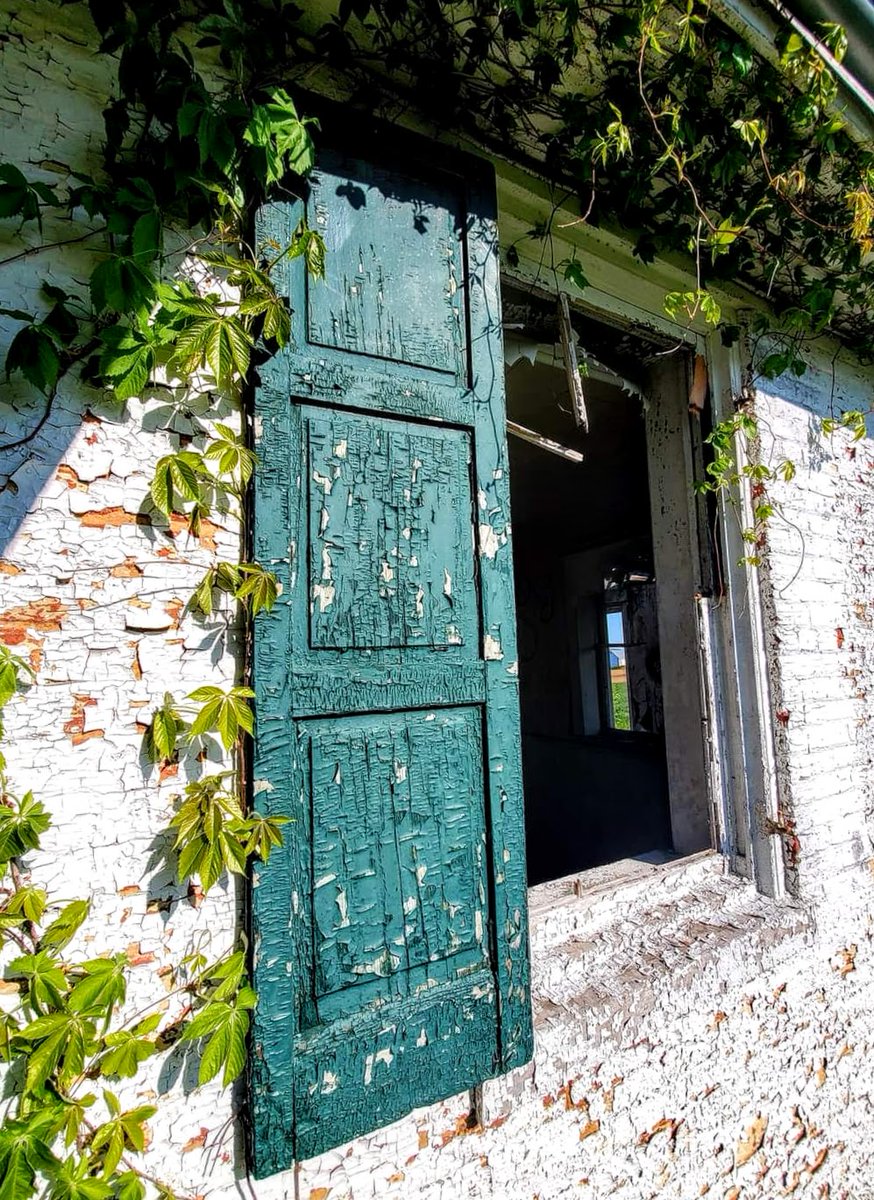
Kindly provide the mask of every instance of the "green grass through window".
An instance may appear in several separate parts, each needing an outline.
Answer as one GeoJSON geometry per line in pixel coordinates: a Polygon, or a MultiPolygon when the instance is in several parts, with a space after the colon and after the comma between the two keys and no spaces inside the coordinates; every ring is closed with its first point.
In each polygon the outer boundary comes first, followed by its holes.
{"type": "Polygon", "coordinates": [[[630,720],[628,690],[626,681],[611,681],[613,719],[612,728],[630,731],[631,726],[630,720]]]}

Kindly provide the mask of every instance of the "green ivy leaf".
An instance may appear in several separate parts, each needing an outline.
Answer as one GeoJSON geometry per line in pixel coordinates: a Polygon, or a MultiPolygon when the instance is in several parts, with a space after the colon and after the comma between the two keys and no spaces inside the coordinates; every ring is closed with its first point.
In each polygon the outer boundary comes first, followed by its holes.
{"type": "Polygon", "coordinates": [[[281,261],[284,256],[290,259],[303,256],[309,273],[315,278],[323,278],[325,274],[326,248],[324,240],[319,232],[309,228],[305,219],[301,219],[286,250],[275,262],[281,261]]]}
{"type": "Polygon", "coordinates": [[[109,1179],[114,1173],[125,1151],[141,1153],[145,1150],[145,1124],[158,1110],[152,1106],[143,1106],[122,1112],[116,1098],[110,1092],[105,1092],[104,1097],[112,1114],[111,1119],[99,1126],[92,1137],[91,1150],[93,1158],[102,1169],[104,1179],[109,1179]]]}
{"type": "Polygon", "coordinates": [[[5,368],[7,379],[16,371],[20,372],[30,383],[43,393],[48,393],[56,384],[60,373],[61,359],[54,333],[48,330],[44,324],[33,323],[22,328],[13,339],[6,353],[5,368]]]}
{"type": "Polygon", "coordinates": [[[189,736],[192,740],[206,732],[218,731],[225,749],[230,749],[237,739],[241,728],[250,734],[254,727],[254,715],[247,701],[256,694],[248,687],[233,687],[226,692],[217,687],[208,686],[197,689],[187,697],[202,706],[189,729],[189,736]]]}
{"type": "Polygon", "coordinates": [[[0,1128],[0,1200],[27,1200],[36,1190],[36,1172],[50,1174],[60,1165],[50,1148],[55,1133],[53,1113],[36,1110],[24,1118],[16,1120],[6,1120],[0,1128]]]}
{"type": "Polygon", "coordinates": [[[104,1044],[108,1049],[98,1062],[101,1075],[119,1077],[133,1077],[137,1074],[140,1064],[155,1054],[158,1048],[148,1036],[156,1030],[161,1020],[161,1014],[157,1013],[147,1018],[129,1030],[123,1030],[108,1034],[104,1038],[104,1044]]]}
{"type": "Polygon", "coordinates": [[[96,313],[100,314],[108,310],[124,314],[140,310],[153,304],[155,296],[155,282],[151,274],[133,259],[122,256],[113,256],[100,263],[92,273],[90,280],[91,299],[96,313]]]}
{"type": "Polygon", "coordinates": [[[178,711],[175,700],[170,693],[165,693],[162,705],[155,710],[145,737],[145,748],[150,761],[160,761],[172,759],[175,754],[178,739],[186,724],[178,711]]]}
{"type": "Polygon", "coordinates": [[[757,145],[764,146],[767,139],[767,132],[764,124],[758,117],[748,119],[739,119],[732,122],[732,128],[737,130],[742,140],[750,147],[757,145]]]}
{"type": "Polygon", "coordinates": [[[131,1169],[118,1175],[114,1182],[114,1189],[116,1200],[145,1200],[146,1192],[145,1186],[137,1174],[131,1169]]]}
{"type": "Polygon", "coordinates": [[[174,511],[180,502],[198,502],[201,498],[199,478],[205,471],[202,456],[195,451],[183,450],[171,455],[167,455],[158,460],[150,485],[150,493],[155,506],[163,515],[168,516],[174,511]]]}
{"type": "Polygon", "coordinates": [[[134,225],[131,236],[131,247],[132,257],[142,266],[147,266],[159,256],[162,246],[162,223],[160,213],[156,208],[139,216],[134,225]]]}
{"type": "Polygon", "coordinates": [[[66,946],[72,939],[87,916],[91,903],[87,900],[76,900],[66,905],[55,919],[44,931],[39,942],[39,948],[59,950],[66,946]]]}
{"type": "Polygon", "coordinates": [[[124,1002],[126,990],[125,972],[126,962],[124,955],[117,955],[111,958],[103,958],[77,965],[75,971],[83,976],[73,987],[68,1000],[68,1006],[72,1011],[104,1016],[107,1020],[111,1015],[113,1006],[124,1002]]]}
{"type": "Polygon", "coordinates": [[[29,665],[22,659],[12,653],[4,646],[0,646],[0,709],[2,709],[22,687],[22,677],[26,675],[32,678],[33,672],[29,665]]]}
{"type": "Polygon", "coordinates": [[[21,221],[36,220],[41,229],[41,204],[59,206],[61,202],[55,191],[46,184],[39,182],[29,182],[22,172],[13,164],[0,164],[0,218],[18,217],[21,221]]]}
{"type": "Polygon", "coordinates": [[[570,259],[565,262],[564,267],[564,278],[581,291],[591,286],[584,272],[581,264],[576,259],[570,259]]]}
{"type": "Polygon", "coordinates": [[[96,1044],[96,1030],[92,1021],[81,1014],[62,1011],[39,1016],[22,1030],[15,1040],[30,1042],[31,1048],[26,1060],[25,1086],[28,1092],[41,1094],[52,1075],[56,1074],[61,1085],[69,1082],[82,1072],[87,1054],[92,1052],[96,1044]]]}
{"type": "Polygon", "coordinates": [[[278,594],[278,580],[275,574],[256,564],[241,564],[240,570],[243,580],[235,593],[236,598],[247,603],[253,616],[263,609],[269,611],[275,602],[278,594]]]}
{"type": "Polygon", "coordinates": [[[255,856],[265,863],[273,849],[282,845],[281,826],[287,823],[288,818],[283,816],[269,816],[258,813],[252,813],[246,819],[248,830],[248,839],[246,847],[247,856],[255,856]]]}
{"type": "Polygon", "coordinates": [[[256,150],[266,184],[278,182],[288,170],[302,176],[312,168],[314,161],[314,145],[308,128],[313,122],[299,117],[292,99],[283,88],[272,88],[267,92],[268,102],[253,105],[250,118],[243,131],[242,138],[256,150]]]}
{"type": "Polygon", "coordinates": [[[215,590],[235,595],[240,584],[241,568],[237,563],[220,562],[213,567],[209,568],[195,589],[189,602],[189,606],[192,611],[208,617],[213,613],[213,594],[215,590]]]}
{"type": "Polygon", "coordinates": [[[23,955],[11,961],[6,971],[11,979],[22,978],[27,982],[30,1004],[38,1010],[44,1007],[61,1008],[68,987],[66,977],[59,960],[44,950],[36,953],[23,955]]]}
{"type": "MultiPolygon", "coordinates": [[[[248,370],[252,345],[252,337],[237,316],[224,313],[206,300],[199,307],[200,315],[191,315],[192,301],[186,304],[188,319],[183,325],[176,339],[174,360],[185,374],[191,374],[202,368],[204,364],[209,367],[218,385],[224,387],[232,384],[236,378],[244,378],[248,370]]],[[[176,309],[185,313],[177,303],[176,309]]]]}
{"type": "Polygon", "coordinates": [[[10,916],[17,919],[17,923],[24,921],[35,923],[40,921],[45,911],[48,900],[47,894],[44,889],[31,885],[24,885],[16,889],[7,901],[2,910],[2,916],[10,916]]]}
{"type": "Polygon", "coordinates": [[[248,482],[254,469],[256,457],[230,427],[222,423],[216,423],[215,427],[219,436],[212,439],[204,452],[204,459],[217,460],[219,473],[234,479],[241,488],[248,482]]]}
{"type": "Polygon", "coordinates": [[[101,332],[100,337],[104,347],[99,357],[99,372],[115,393],[117,399],[122,401],[141,393],[154,369],[155,357],[154,339],[129,326],[114,323],[101,332]]]}
{"type": "Polygon", "coordinates": [[[174,847],[178,855],[177,874],[180,881],[192,875],[198,875],[206,893],[226,870],[240,875],[245,871],[249,825],[243,818],[238,799],[223,787],[227,772],[189,783],[185,790],[185,798],[169,825],[177,832],[174,847]]]}
{"type": "Polygon", "coordinates": [[[112,1195],[112,1190],[106,1181],[92,1177],[90,1159],[86,1157],[72,1157],[64,1160],[54,1173],[48,1193],[49,1200],[103,1200],[112,1195]]]}
{"type": "Polygon", "coordinates": [[[232,999],[243,983],[246,969],[246,958],[243,951],[237,951],[204,969],[201,980],[208,989],[208,1000],[213,1001],[228,1001],[232,999]]]}
{"type": "Polygon", "coordinates": [[[211,1001],[192,1019],[183,1032],[183,1039],[189,1041],[204,1039],[204,1043],[198,1076],[199,1085],[206,1083],[221,1071],[223,1085],[227,1086],[242,1072],[246,1059],[246,1037],[249,1026],[248,1010],[255,1006],[256,996],[250,987],[242,987],[233,1002],[211,1001]]]}
{"type": "Polygon", "coordinates": [[[49,827],[51,820],[42,803],[34,798],[32,793],[28,791],[14,807],[0,806],[0,862],[6,862],[31,850],[38,848],[40,835],[49,827]]]}

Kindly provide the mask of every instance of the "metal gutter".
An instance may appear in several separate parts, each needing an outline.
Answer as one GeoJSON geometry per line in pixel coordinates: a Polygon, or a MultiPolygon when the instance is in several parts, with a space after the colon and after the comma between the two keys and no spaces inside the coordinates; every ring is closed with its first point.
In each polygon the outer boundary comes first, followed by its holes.
{"type": "MultiPolygon", "coordinates": [[[[874,83],[874,74],[863,82],[845,63],[839,63],[805,23],[780,0],[766,0],[762,3],[755,3],[751,0],[711,0],[711,8],[725,23],[747,41],[757,53],[775,66],[780,63],[776,40],[782,23],[788,23],[823,59],[838,79],[841,99],[837,105],[851,135],[856,141],[868,143],[874,138],[874,93],[866,86],[866,82],[874,83]]],[[[855,52],[852,57],[849,50],[846,58],[860,65],[870,57],[874,73],[874,15],[868,0],[861,0],[858,6],[854,0],[789,0],[793,7],[801,8],[802,4],[818,19],[833,20],[831,13],[846,8],[843,21],[850,43],[855,52]],[[860,8],[849,25],[850,10],[860,8]]]]}
{"type": "Polygon", "coordinates": [[[839,77],[847,76],[854,81],[859,90],[859,98],[865,101],[870,109],[874,101],[874,6],[870,0],[771,0],[783,6],[796,20],[797,24],[803,23],[814,35],[819,22],[828,22],[842,26],[846,34],[848,43],[846,53],[838,67],[839,77]]]}

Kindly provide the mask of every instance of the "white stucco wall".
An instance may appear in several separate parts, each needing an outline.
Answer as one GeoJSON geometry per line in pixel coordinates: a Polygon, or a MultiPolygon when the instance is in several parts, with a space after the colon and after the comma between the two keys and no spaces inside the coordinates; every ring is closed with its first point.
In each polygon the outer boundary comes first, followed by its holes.
{"type": "MultiPolygon", "coordinates": [[[[816,418],[831,404],[867,406],[873,378],[825,361],[798,382],[780,381],[759,394],[764,454],[796,461],[796,479],[774,490],[786,516],[771,523],[767,569],[763,572],[791,899],[777,904],[726,872],[715,854],[670,867],[601,872],[582,897],[557,884],[532,895],[533,982],[537,1049],[533,1065],[484,1087],[476,1121],[467,1094],[426,1110],[267,1182],[246,1183],[239,1120],[242,1092],[194,1088],[192,1063],[176,1051],[122,1091],[129,1101],[160,1098],[145,1166],[187,1195],[328,1198],[591,1197],[764,1200],[783,1195],[861,1200],[874,1194],[874,1117],[869,1093],[874,1040],[870,724],[874,699],[874,599],[867,547],[872,539],[872,443],[822,435],[816,418]]],[[[205,625],[185,615],[182,601],[211,560],[238,555],[238,530],[227,522],[196,542],[159,521],[142,506],[155,459],[196,430],[196,414],[156,394],[118,410],[65,380],[49,422],[35,442],[0,457],[0,638],[34,664],[37,683],[7,711],[10,770],[21,789],[32,788],[54,813],[55,825],[32,864],[34,877],[65,898],[91,892],[94,909],[84,932],[88,952],[126,951],[136,1003],[164,996],[168,1024],[182,1005],[167,969],[195,941],[217,954],[232,937],[238,906],[233,886],[219,887],[198,907],[154,861],[181,777],[163,777],[141,757],[141,724],[167,689],[178,696],[203,683],[228,684],[237,669],[237,647],[223,615],[205,625]]],[[[76,9],[0,1],[9,28],[0,43],[0,109],[4,158],[57,178],[55,163],[87,167],[101,138],[100,97],[106,74],[76,9]]],[[[1,305],[29,308],[43,277],[61,285],[84,273],[88,244],[0,265],[1,305]]],[[[39,413],[25,384],[12,383],[0,408],[2,442],[25,433],[39,413]]],[[[12,222],[0,222],[0,259],[17,252],[12,222]]],[[[8,342],[16,323],[0,317],[0,342],[8,342]]],[[[61,224],[46,231],[60,240],[77,231],[61,224]]]]}

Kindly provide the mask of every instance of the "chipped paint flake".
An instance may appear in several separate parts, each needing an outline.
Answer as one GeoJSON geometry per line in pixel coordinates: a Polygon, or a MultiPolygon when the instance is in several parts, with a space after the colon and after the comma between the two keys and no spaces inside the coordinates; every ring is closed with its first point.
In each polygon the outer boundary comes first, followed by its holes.
{"type": "Polygon", "coordinates": [[[315,584],[313,587],[313,598],[318,602],[319,612],[324,613],[330,606],[333,602],[335,595],[335,587],[333,583],[315,584]]]}
{"type": "Polygon", "coordinates": [[[483,641],[483,656],[486,661],[499,661],[503,659],[503,654],[500,642],[490,634],[485,634],[483,641]]]}
{"type": "Polygon", "coordinates": [[[500,545],[498,535],[493,527],[490,524],[484,523],[479,524],[479,540],[480,554],[487,559],[495,559],[500,545]]]}

